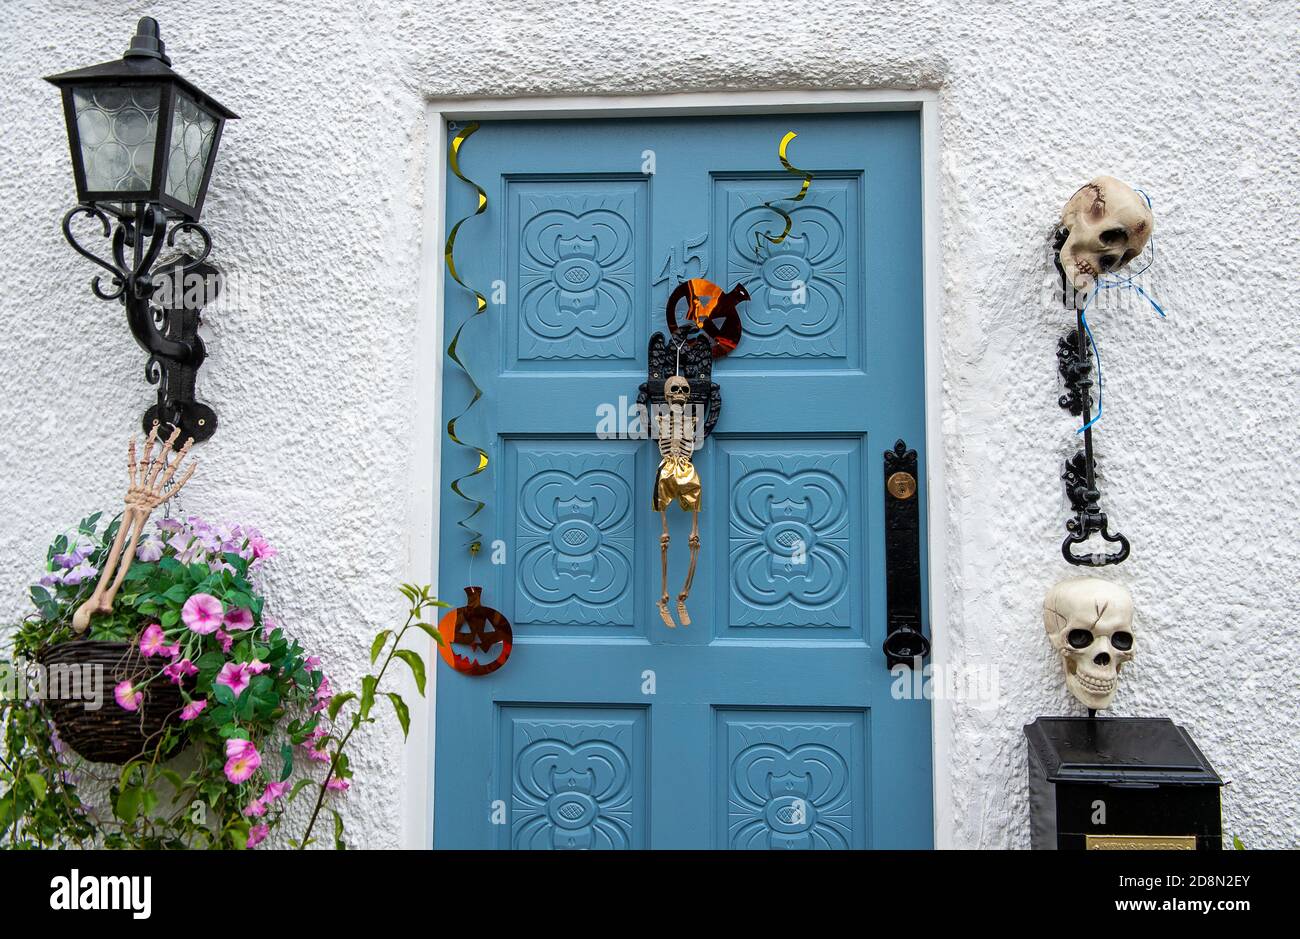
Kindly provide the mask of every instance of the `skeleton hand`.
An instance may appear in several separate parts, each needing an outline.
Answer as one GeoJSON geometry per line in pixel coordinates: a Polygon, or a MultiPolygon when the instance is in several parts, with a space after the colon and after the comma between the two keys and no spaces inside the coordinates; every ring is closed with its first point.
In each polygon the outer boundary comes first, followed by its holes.
{"type": "Polygon", "coordinates": [[[181,430],[176,427],[154,456],[154,450],[158,435],[158,425],[156,421],[147,438],[142,461],[137,459],[136,439],[133,435],[128,446],[128,488],[125,498],[125,508],[116,538],[92,596],[78,608],[73,618],[73,629],[78,634],[85,632],[94,613],[108,613],[131,565],[140,535],[153,509],[175,496],[193,475],[195,464],[191,463],[177,482],[168,487],[194,442],[189,438],[171,461],[167,458],[181,430]]]}

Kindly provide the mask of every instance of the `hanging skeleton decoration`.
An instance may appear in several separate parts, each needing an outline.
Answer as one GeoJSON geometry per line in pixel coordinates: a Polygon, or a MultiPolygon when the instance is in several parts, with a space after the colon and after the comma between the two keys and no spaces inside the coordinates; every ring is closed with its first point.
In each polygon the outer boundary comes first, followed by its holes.
{"type": "Polygon", "coordinates": [[[180,427],[175,428],[154,456],[154,448],[158,440],[158,422],[155,421],[146,441],[142,460],[137,460],[136,436],[132,436],[128,446],[128,488],[125,498],[125,507],[116,536],[94,592],[76,611],[73,618],[73,629],[78,635],[85,632],[93,615],[109,613],[133,561],[140,536],[153,510],[176,495],[192,476],[196,466],[192,461],[176,483],[169,485],[194,442],[189,438],[169,462],[168,457],[180,432],[180,427]]]}
{"type": "Polygon", "coordinates": [[[652,500],[653,509],[661,514],[661,595],[656,608],[668,628],[677,626],[669,609],[668,570],[669,535],[667,510],[674,501],[693,516],[689,541],[690,555],[688,571],[676,603],[677,615],[684,627],[691,623],[686,605],[695,572],[700,547],[699,516],[702,499],[702,483],[691,458],[716,423],[722,406],[720,387],[711,380],[713,353],[710,341],[700,332],[683,328],[669,339],[657,332],[649,342],[647,382],[641,385],[637,400],[647,417],[648,427],[656,437],[660,458],[652,500]]]}
{"type": "Polygon", "coordinates": [[[1120,668],[1134,657],[1133,604],[1131,594],[1125,587],[1094,577],[1079,577],[1062,581],[1053,586],[1045,598],[1043,609],[1043,623],[1053,647],[1061,658],[1065,671],[1067,688],[1076,699],[1092,710],[1109,708],[1117,688],[1120,668]]]}

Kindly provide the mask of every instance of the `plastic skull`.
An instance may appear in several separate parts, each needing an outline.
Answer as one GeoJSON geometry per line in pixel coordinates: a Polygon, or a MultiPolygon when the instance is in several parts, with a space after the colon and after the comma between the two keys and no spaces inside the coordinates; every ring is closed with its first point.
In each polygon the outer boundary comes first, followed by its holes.
{"type": "Polygon", "coordinates": [[[1044,627],[1065,668],[1067,688],[1087,708],[1102,709],[1109,707],[1116,691],[1120,667],[1134,657],[1133,608],[1131,593],[1124,587],[1095,577],[1080,577],[1061,581],[1051,588],[1044,601],[1043,614],[1044,627]]]}
{"type": "Polygon", "coordinates": [[[1060,228],[1066,236],[1059,252],[1060,265],[1076,291],[1087,292],[1101,275],[1123,268],[1144,249],[1153,231],[1154,219],[1146,200],[1126,184],[1112,177],[1100,176],[1080,188],[1067,203],[1061,215],[1060,228]]]}
{"type": "Polygon", "coordinates": [[[667,401],[672,404],[684,404],[689,401],[690,387],[687,379],[679,375],[673,375],[666,380],[664,390],[667,401]]]}

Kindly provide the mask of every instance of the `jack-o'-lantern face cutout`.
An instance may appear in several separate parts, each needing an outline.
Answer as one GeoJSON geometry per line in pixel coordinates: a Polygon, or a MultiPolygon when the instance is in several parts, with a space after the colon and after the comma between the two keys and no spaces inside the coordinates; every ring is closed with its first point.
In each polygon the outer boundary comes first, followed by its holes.
{"type": "Polygon", "coordinates": [[[501,667],[509,657],[512,647],[512,628],[505,616],[493,608],[481,605],[482,587],[466,587],[467,605],[448,612],[439,622],[439,631],[444,641],[439,648],[440,655],[446,663],[459,672],[476,676],[488,675],[501,667]]]}
{"type": "Polygon", "coordinates": [[[666,322],[671,334],[677,335],[680,329],[696,329],[702,331],[710,341],[714,358],[721,358],[736,348],[741,338],[742,328],[738,304],[751,298],[743,284],[738,283],[729,291],[724,291],[720,286],[702,278],[693,278],[679,284],[669,297],[666,309],[666,322]],[[684,317],[679,328],[678,312],[684,300],[684,317]]]}

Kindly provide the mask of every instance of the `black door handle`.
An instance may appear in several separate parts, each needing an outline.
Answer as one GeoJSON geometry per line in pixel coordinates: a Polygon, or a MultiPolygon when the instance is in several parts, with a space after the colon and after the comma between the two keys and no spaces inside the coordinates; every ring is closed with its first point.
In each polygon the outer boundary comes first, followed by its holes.
{"type": "Polygon", "coordinates": [[[886,636],[882,646],[889,670],[900,664],[914,667],[930,653],[930,643],[924,634],[921,618],[921,584],[918,465],[916,450],[908,448],[900,438],[892,449],[884,452],[886,599],[887,607],[886,636]]]}

